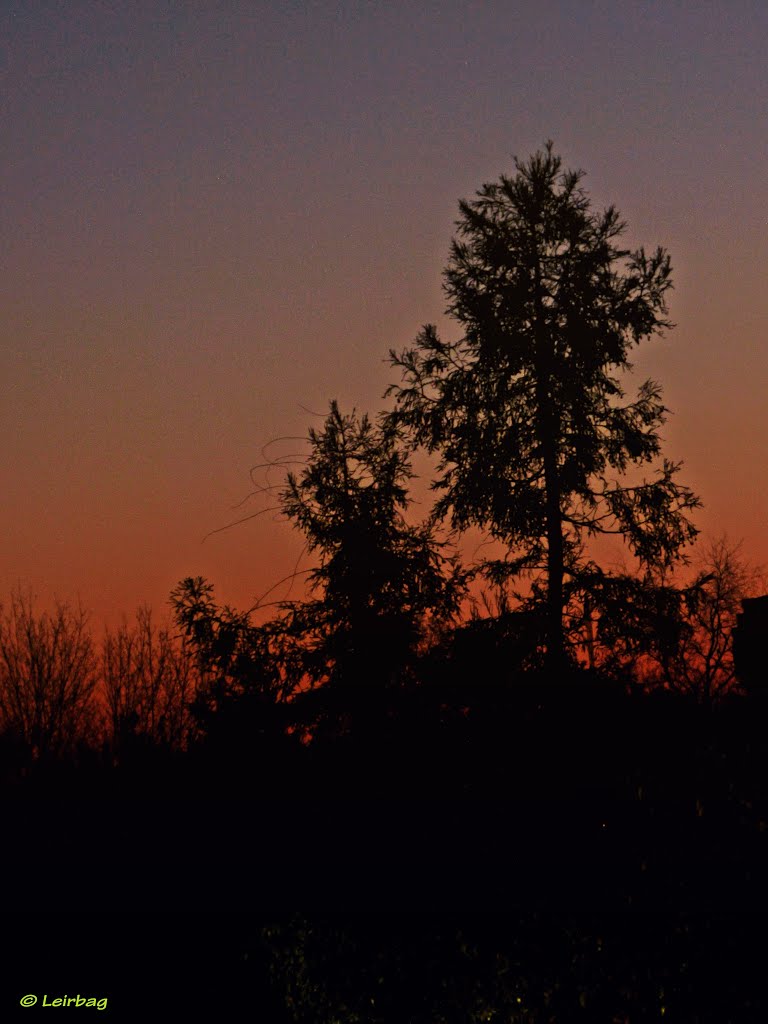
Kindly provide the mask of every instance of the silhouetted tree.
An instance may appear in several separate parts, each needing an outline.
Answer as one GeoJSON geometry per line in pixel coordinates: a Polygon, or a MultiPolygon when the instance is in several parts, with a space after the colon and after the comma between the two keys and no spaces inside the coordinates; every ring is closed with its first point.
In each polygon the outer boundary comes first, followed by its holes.
{"type": "Polygon", "coordinates": [[[425,326],[411,349],[390,353],[391,363],[402,371],[402,383],[388,390],[397,396],[392,421],[407,428],[413,443],[439,455],[436,516],[449,517],[454,527],[481,526],[509,548],[501,570],[512,576],[526,571],[542,580],[538,593],[546,610],[548,659],[561,664],[566,648],[564,617],[569,582],[577,578],[585,559],[585,542],[595,534],[619,533],[642,566],[670,566],[697,534],[687,515],[700,501],[675,479],[680,465],[665,459],[650,479],[625,475],[653,463],[661,453],[659,430],[666,415],[658,384],[649,380],[640,385],[635,399],[627,401],[619,375],[630,369],[630,348],[667,327],[665,294],[671,286],[669,257],[661,247],[650,256],[641,248],[631,252],[617,244],[626,227],[613,207],[596,214],[579,183],[583,172],[563,171],[550,143],[526,162],[516,161],[517,174],[483,186],[473,201],[461,201],[458,231],[444,277],[449,313],[464,329],[457,342],[442,341],[433,325],[425,326]]]}
{"type": "Polygon", "coordinates": [[[694,694],[706,702],[717,699],[733,688],[736,682],[733,653],[733,632],[743,598],[752,596],[765,589],[763,572],[751,564],[741,554],[740,546],[722,536],[708,541],[697,559],[698,574],[691,585],[683,591],[685,600],[683,613],[686,627],[680,634],[678,642],[664,658],[657,658],[657,674],[660,680],[671,688],[694,694]]]}
{"type": "Polygon", "coordinates": [[[115,749],[120,751],[137,740],[172,750],[184,750],[193,729],[190,706],[196,694],[198,676],[190,652],[185,644],[176,642],[167,628],[158,628],[153,621],[151,610],[145,605],[137,610],[135,624],[130,625],[125,621],[115,630],[106,629],[101,651],[101,672],[107,709],[109,738],[115,749]]]}
{"type": "Polygon", "coordinates": [[[0,606],[0,720],[2,727],[28,744],[34,758],[46,758],[71,753],[79,742],[92,739],[95,709],[95,691],[97,683],[96,659],[92,639],[88,629],[88,614],[82,609],[57,600],[51,612],[37,612],[32,594],[19,589],[12,592],[8,606],[0,606]]]}
{"type": "Polygon", "coordinates": [[[691,597],[691,588],[677,586],[664,572],[658,573],[649,568],[641,573],[605,572],[591,563],[582,569],[577,580],[569,589],[569,595],[577,606],[570,620],[572,631],[570,637],[574,647],[580,645],[590,668],[598,668],[603,674],[616,676],[628,682],[653,683],[660,665],[669,663],[681,648],[690,630],[687,614],[691,597]]]}
{"type": "Polygon", "coordinates": [[[404,517],[409,504],[407,485],[412,473],[396,424],[387,420],[375,425],[367,416],[343,415],[334,401],[322,429],[308,432],[311,449],[305,469],[299,474],[289,473],[281,501],[283,512],[305,536],[308,550],[320,558],[308,576],[312,600],[290,606],[294,630],[303,635],[308,675],[317,682],[331,680],[337,683],[393,683],[414,653],[427,625],[447,622],[457,613],[464,585],[463,574],[427,525],[410,525],[404,517]]]}
{"type": "Polygon", "coordinates": [[[284,732],[287,723],[282,708],[295,689],[300,672],[283,622],[275,621],[258,626],[251,623],[248,613],[238,612],[226,606],[220,607],[213,598],[213,586],[201,577],[183,579],[172,591],[171,600],[177,622],[199,673],[199,685],[190,709],[202,733],[219,740],[228,747],[250,748],[259,737],[271,740],[284,732]]]}

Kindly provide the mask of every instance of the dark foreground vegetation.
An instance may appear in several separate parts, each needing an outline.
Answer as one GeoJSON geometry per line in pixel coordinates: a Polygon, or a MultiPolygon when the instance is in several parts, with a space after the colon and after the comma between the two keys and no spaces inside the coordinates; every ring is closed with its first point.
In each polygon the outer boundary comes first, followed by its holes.
{"type": "Polygon", "coordinates": [[[37,771],[4,791],[6,914],[23,912],[38,923],[35,958],[70,976],[110,978],[115,1001],[137,1013],[149,991],[173,1018],[180,1005],[289,1021],[641,1021],[660,1018],[681,1021],[758,1021],[765,1010],[763,976],[768,806],[764,702],[744,696],[711,708],[672,694],[616,694],[615,686],[586,675],[554,683],[541,676],[469,694],[436,691],[399,700],[396,717],[370,721],[347,735],[306,745],[289,737],[261,749],[147,755],[117,767],[83,763],[69,773],[37,771]],[[70,949],[62,931],[78,939],[70,949]]]}
{"type": "MultiPolygon", "coordinates": [[[[109,996],[107,1020],[265,1020],[275,1024],[295,1022],[417,1024],[567,1022],[618,1022],[673,1021],[694,1024],[737,1024],[765,1019],[765,1000],[760,988],[765,951],[752,918],[730,914],[603,914],[577,915],[519,911],[495,916],[472,914],[357,914],[249,915],[159,914],[139,919],[88,918],[88,928],[78,928],[77,919],[41,915],[4,917],[15,938],[4,960],[4,977],[21,993],[39,991],[42,973],[50,992],[92,991],[109,996]]],[[[28,1010],[18,1012],[18,1019],[29,1019],[28,1010]]],[[[3,1019],[17,1019],[12,1008],[3,1019]]]]}

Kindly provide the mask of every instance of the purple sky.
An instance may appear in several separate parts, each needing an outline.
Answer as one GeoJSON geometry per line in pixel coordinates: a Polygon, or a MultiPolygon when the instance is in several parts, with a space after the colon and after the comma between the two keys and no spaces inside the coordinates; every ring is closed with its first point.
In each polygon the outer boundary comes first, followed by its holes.
{"type": "Polygon", "coordinates": [[[667,454],[686,463],[683,479],[700,493],[707,507],[697,519],[704,533],[728,532],[754,561],[768,560],[765,505],[768,498],[768,307],[765,284],[768,267],[768,8],[763,2],[359,3],[6,2],[0,8],[0,358],[3,494],[0,506],[0,598],[19,581],[47,598],[80,596],[100,623],[149,600],[160,612],[171,588],[182,575],[207,575],[223,599],[245,606],[294,567],[302,542],[271,515],[201,541],[205,534],[260,506],[232,507],[249,492],[249,471],[267,440],[304,433],[331,398],[375,413],[394,374],[384,362],[388,348],[409,345],[424,322],[445,323],[440,282],[459,201],[552,138],[567,166],[582,167],[596,207],[615,203],[629,223],[628,242],[670,249],[676,287],[670,304],[676,331],[637,354],[637,372],[659,378],[673,415],[666,429],[667,454]]]}

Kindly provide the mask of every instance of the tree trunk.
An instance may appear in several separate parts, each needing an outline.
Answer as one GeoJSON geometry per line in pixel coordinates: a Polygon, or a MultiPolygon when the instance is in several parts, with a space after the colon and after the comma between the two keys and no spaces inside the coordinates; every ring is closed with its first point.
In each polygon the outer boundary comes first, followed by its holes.
{"type": "Polygon", "coordinates": [[[551,671],[558,671],[565,667],[565,642],[563,624],[564,584],[564,555],[557,461],[552,452],[545,449],[551,445],[545,445],[544,465],[546,496],[547,534],[547,665],[551,671]]]}
{"type": "Polygon", "coordinates": [[[560,485],[558,467],[558,413],[552,398],[550,383],[555,371],[555,355],[552,341],[547,331],[543,300],[540,262],[537,254],[535,258],[534,271],[534,327],[536,354],[536,388],[538,411],[538,425],[544,472],[547,554],[546,646],[546,662],[549,672],[556,673],[563,669],[566,662],[563,624],[564,582],[564,553],[560,485]]]}

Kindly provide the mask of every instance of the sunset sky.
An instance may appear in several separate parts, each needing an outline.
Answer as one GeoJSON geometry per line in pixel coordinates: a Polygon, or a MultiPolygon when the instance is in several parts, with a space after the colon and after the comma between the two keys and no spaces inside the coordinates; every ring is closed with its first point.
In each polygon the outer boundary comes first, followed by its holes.
{"type": "MultiPolygon", "coordinates": [[[[669,309],[677,329],[637,352],[636,375],[658,378],[673,414],[665,428],[666,454],[686,463],[680,479],[699,492],[706,506],[696,520],[705,534],[743,538],[745,556],[768,563],[768,298],[768,7],[763,0],[717,2],[288,2],[6,2],[0,6],[0,358],[3,496],[0,505],[0,600],[18,583],[34,588],[42,600],[80,597],[99,625],[146,601],[162,612],[172,586],[184,575],[206,575],[222,600],[246,607],[297,564],[302,541],[271,514],[202,540],[209,533],[263,506],[253,501],[235,509],[251,490],[249,471],[270,439],[304,434],[336,397],[344,409],[379,410],[394,373],[385,362],[388,349],[408,346],[424,323],[436,322],[450,335],[440,283],[459,201],[552,138],[567,167],[581,167],[596,208],[614,202],[629,223],[628,243],[669,248],[676,282],[669,309]]],[[[272,451],[297,451],[288,440],[272,451]]]]}

